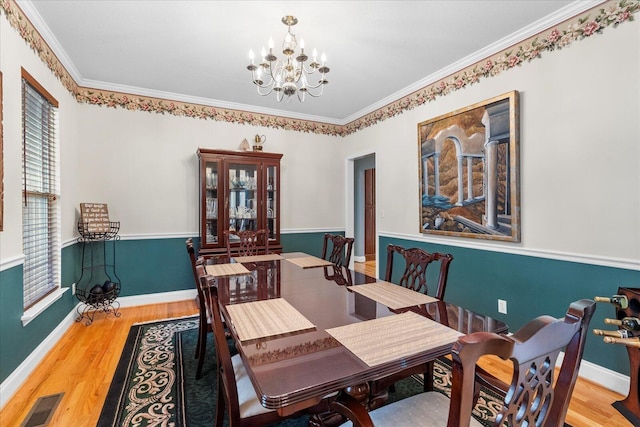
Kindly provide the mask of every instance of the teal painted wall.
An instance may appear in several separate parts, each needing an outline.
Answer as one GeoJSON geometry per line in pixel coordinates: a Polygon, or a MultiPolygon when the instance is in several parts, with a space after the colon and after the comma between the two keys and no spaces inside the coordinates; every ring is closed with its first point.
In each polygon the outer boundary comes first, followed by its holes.
{"type": "MultiPolygon", "coordinates": [[[[640,287],[640,271],[629,270],[533,257],[426,243],[381,236],[379,240],[380,250],[379,270],[383,275],[386,268],[386,246],[392,243],[407,247],[420,247],[430,252],[437,251],[453,254],[446,296],[448,301],[504,321],[515,331],[530,319],[544,313],[559,317],[563,315],[570,302],[582,298],[613,294],[619,286],[640,287]],[[497,298],[508,300],[508,315],[497,313],[497,298]]],[[[125,240],[117,242],[116,267],[122,284],[121,297],[191,289],[195,287],[185,247],[185,238],[125,240]]],[[[6,379],[76,306],[78,300],[68,292],[26,327],[22,327],[22,265],[0,272],[0,382],[6,379]]],[[[625,348],[604,344],[599,337],[589,335],[585,352],[585,359],[597,364],[628,375],[628,360],[625,348]]],[[[282,234],[281,239],[285,252],[301,251],[320,257],[324,232],[282,234]]],[[[62,250],[62,283],[66,287],[80,278],[81,245],[75,244],[62,250]]],[[[613,307],[600,305],[592,321],[591,328],[606,328],[603,322],[604,317],[614,317],[613,307]]],[[[427,276],[432,284],[436,279],[435,274],[427,276]]]]}
{"type": "MultiPolygon", "coordinates": [[[[4,381],[64,319],[74,308],[77,301],[70,291],[64,293],[61,298],[54,303],[27,325],[23,326],[21,320],[23,313],[23,269],[20,265],[0,272],[0,382],[4,381]]],[[[73,245],[62,250],[61,257],[61,281],[64,286],[68,286],[75,281],[75,273],[76,267],[79,263],[77,245],[73,245]]]]}
{"type": "MultiPolygon", "coordinates": [[[[315,233],[299,233],[281,234],[281,242],[284,252],[304,252],[314,256],[321,257],[322,254],[323,240],[325,232],[317,232],[315,233]]],[[[344,231],[327,231],[328,233],[344,235],[344,231]]]]}
{"type": "MultiPolygon", "coordinates": [[[[384,272],[386,268],[386,248],[389,243],[407,247],[419,247],[430,252],[445,252],[454,255],[450,268],[445,300],[506,322],[513,333],[529,320],[543,314],[559,317],[563,316],[570,303],[578,299],[615,294],[619,287],[640,287],[640,271],[630,270],[534,257],[427,243],[381,236],[379,240],[380,256],[379,272],[384,272]],[[508,315],[497,313],[497,298],[506,300],[508,304],[508,315]]],[[[622,346],[603,344],[602,338],[589,334],[585,351],[584,359],[607,368],[629,375],[629,364],[626,349],[622,346]]],[[[595,328],[612,329],[602,321],[606,317],[616,317],[613,307],[607,304],[599,304],[590,326],[590,330],[595,328]]]]}
{"type": "Polygon", "coordinates": [[[189,258],[186,251],[185,238],[132,240],[122,240],[117,243],[116,254],[116,269],[121,282],[121,297],[184,290],[195,289],[195,285],[189,258]]]}

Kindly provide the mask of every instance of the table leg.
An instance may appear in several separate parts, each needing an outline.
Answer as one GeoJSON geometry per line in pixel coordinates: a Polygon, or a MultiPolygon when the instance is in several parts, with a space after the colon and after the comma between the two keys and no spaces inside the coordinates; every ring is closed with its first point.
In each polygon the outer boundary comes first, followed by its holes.
{"type": "MultiPolygon", "coordinates": [[[[309,420],[309,427],[331,427],[338,426],[347,420],[342,415],[332,411],[329,411],[324,413],[312,415],[309,420]]],[[[340,393],[345,393],[352,397],[365,406],[368,406],[370,395],[370,388],[368,383],[366,383],[344,388],[340,393]]]]}

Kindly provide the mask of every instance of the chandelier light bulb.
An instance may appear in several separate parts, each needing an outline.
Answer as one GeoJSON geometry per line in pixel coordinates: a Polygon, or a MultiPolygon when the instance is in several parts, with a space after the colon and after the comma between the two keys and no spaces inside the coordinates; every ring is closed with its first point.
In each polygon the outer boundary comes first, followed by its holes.
{"type": "Polygon", "coordinates": [[[254,54],[251,49],[249,53],[250,63],[247,68],[251,73],[259,95],[266,96],[275,91],[278,103],[286,97],[289,103],[294,95],[303,103],[306,93],[313,97],[320,97],[323,93],[324,87],[328,82],[324,76],[331,70],[326,65],[326,56],[323,52],[320,65],[317,61],[317,50],[313,48],[313,60],[308,64],[309,57],[304,52],[305,45],[304,39],[300,38],[299,46],[300,50],[296,52],[298,45],[295,34],[291,33],[291,27],[297,24],[297,17],[288,15],[282,18],[282,23],[286,25],[287,29],[282,46],[282,52],[283,56],[279,60],[273,52],[274,43],[273,38],[269,38],[267,53],[263,47],[261,52],[262,62],[254,65],[254,54]],[[309,81],[317,81],[317,84],[310,84],[309,81]]]}

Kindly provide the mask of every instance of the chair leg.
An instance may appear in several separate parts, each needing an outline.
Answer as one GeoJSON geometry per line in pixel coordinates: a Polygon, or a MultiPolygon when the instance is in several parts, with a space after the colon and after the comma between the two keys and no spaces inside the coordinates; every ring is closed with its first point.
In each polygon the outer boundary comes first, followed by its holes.
{"type": "Polygon", "coordinates": [[[425,392],[433,391],[433,377],[434,365],[434,361],[430,361],[432,362],[428,362],[426,371],[423,375],[423,387],[425,392]]]}
{"type": "Polygon", "coordinates": [[[200,358],[201,348],[201,334],[200,332],[201,328],[199,328],[197,342],[195,352],[195,359],[199,359],[200,358]]]}
{"type": "Polygon", "coordinates": [[[220,374],[220,368],[218,365],[217,370],[217,394],[216,415],[214,427],[222,427],[224,422],[225,408],[224,387],[222,378],[220,374]]]}
{"type": "Polygon", "coordinates": [[[196,372],[196,379],[199,380],[202,376],[202,367],[204,364],[204,360],[207,356],[207,326],[206,321],[204,325],[200,324],[200,328],[198,331],[198,346],[196,352],[198,355],[198,369],[196,372]]]}
{"type": "Polygon", "coordinates": [[[201,313],[199,320],[198,336],[197,341],[195,357],[198,360],[204,352],[203,347],[203,343],[206,348],[206,342],[207,326],[206,319],[201,313]]]}
{"type": "Polygon", "coordinates": [[[204,335],[199,337],[198,341],[201,341],[202,343],[198,352],[199,353],[197,370],[196,375],[196,379],[200,379],[202,376],[202,370],[205,358],[206,358],[206,340],[207,342],[206,330],[204,334],[204,335]]]}

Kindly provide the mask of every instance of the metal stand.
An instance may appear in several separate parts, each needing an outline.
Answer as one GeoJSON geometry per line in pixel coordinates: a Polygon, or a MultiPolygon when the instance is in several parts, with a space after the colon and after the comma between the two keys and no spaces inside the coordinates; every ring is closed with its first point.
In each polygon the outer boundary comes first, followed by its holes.
{"type": "Polygon", "coordinates": [[[121,282],[115,270],[115,244],[120,238],[118,234],[120,222],[110,222],[109,231],[99,232],[90,231],[87,223],[78,222],[78,229],[80,236],[77,241],[83,245],[82,254],[82,272],[76,286],[76,296],[82,304],[78,306],[76,322],[84,321],[87,326],[92,323],[96,312],[101,311],[108,314],[112,314],[116,317],[120,316],[119,310],[120,304],[116,299],[120,293],[121,282]],[[109,245],[111,250],[107,250],[109,245]]]}

